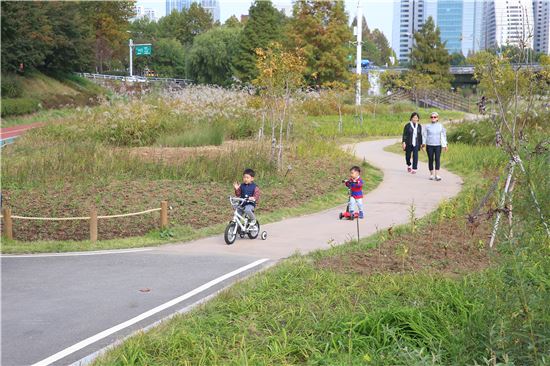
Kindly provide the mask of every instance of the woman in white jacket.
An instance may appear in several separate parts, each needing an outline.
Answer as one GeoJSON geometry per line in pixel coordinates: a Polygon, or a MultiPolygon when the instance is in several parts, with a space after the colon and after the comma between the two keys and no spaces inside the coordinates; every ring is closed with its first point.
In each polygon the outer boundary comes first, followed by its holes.
{"type": "Polygon", "coordinates": [[[422,130],[423,145],[426,146],[429,162],[430,180],[440,181],[442,179],[439,175],[441,150],[443,149],[446,153],[448,149],[447,145],[446,130],[439,121],[439,116],[437,112],[432,112],[430,117],[431,123],[424,126],[422,130]],[[435,175],[434,172],[434,161],[435,163],[435,175]]]}

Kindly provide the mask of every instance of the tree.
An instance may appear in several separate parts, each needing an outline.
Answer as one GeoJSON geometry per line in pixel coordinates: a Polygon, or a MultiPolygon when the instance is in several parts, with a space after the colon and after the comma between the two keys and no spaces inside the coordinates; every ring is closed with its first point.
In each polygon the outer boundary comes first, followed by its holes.
{"type": "Polygon", "coordinates": [[[150,61],[150,66],[160,77],[182,77],[186,75],[185,71],[185,49],[177,39],[159,39],[153,46],[153,50],[150,61]]]}
{"type": "Polygon", "coordinates": [[[259,87],[269,122],[270,121],[272,130],[271,139],[272,143],[271,148],[271,162],[275,159],[276,146],[278,147],[277,160],[277,167],[281,170],[283,163],[283,132],[286,126],[288,139],[290,126],[289,116],[291,108],[291,97],[303,84],[304,70],[306,66],[304,58],[295,52],[285,51],[280,43],[272,43],[268,49],[256,49],[258,76],[253,83],[259,87]],[[279,138],[277,145],[276,130],[279,126],[279,138]]]}
{"type": "Polygon", "coordinates": [[[200,83],[223,85],[228,85],[231,83],[233,74],[232,61],[238,49],[238,41],[241,30],[238,28],[222,26],[214,28],[196,37],[189,52],[187,60],[187,66],[188,76],[192,79],[200,83]]]}
{"type": "MultiPolygon", "coordinates": [[[[390,46],[388,41],[383,33],[379,29],[375,29],[371,32],[364,16],[363,15],[362,26],[363,29],[362,34],[362,57],[367,59],[377,65],[391,64],[390,57],[395,55],[390,46]]],[[[355,17],[351,25],[351,30],[357,25],[357,19],[355,17]]]]}
{"type": "Polygon", "coordinates": [[[240,47],[235,55],[234,60],[236,75],[241,80],[246,82],[251,81],[257,77],[258,73],[256,62],[256,49],[266,49],[271,42],[282,40],[283,32],[284,16],[272,5],[271,1],[256,0],[251,6],[249,10],[249,17],[239,38],[240,47]]]}
{"type": "Polygon", "coordinates": [[[229,18],[228,18],[224,24],[226,27],[235,28],[242,28],[243,26],[243,25],[235,15],[233,15],[229,18]]]}
{"type": "Polygon", "coordinates": [[[78,3],[86,20],[90,25],[94,33],[94,40],[95,67],[99,72],[103,72],[104,67],[109,65],[113,59],[126,59],[127,51],[127,43],[129,36],[127,32],[129,25],[129,20],[134,14],[134,3],[131,1],[91,1],[87,2],[78,3]]]}
{"type": "Polygon", "coordinates": [[[152,42],[156,41],[159,37],[159,26],[157,22],[151,20],[147,17],[137,19],[130,23],[129,30],[135,43],[141,43],[152,42]]]}
{"type": "Polygon", "coordinates": [[[464,55],[460,52],[461,53],[458,52],[451,54],[450,65],[455,66],[465,65],[466,63],[466,59],[464,55]]]}
{"type": "Polygon", "coordinates": [[[340,1],[326,1],[300,0],[295,2],[293,10],[293,17],[290,23],[289,34],[290,46],[303,50],[307,66],[305,73],[306,78],[309,84],[321,84],[332,81],[345,81],[349,79],[348,64],[346,60],[348,52],[347,47],[352,38],[352,33],[348,25],[348,19],[344,7],[344,3],[340,1]]]}
{"type": "Polygon", "coordinates": [[[388,41],[384,34],[380,30],[376,28],[372,33],[371,37],[373,42],[376,46],[380,53],[379,65],[391,65],[390,57],[395,57],[395,53],[390,46],[388,41]]]}
{"type": "MultiPolygon", "coordinates": [[[[487,52],[480,52],[471,58],[475,65],[474,78],[480,81],[480,87],[485,91],[486,95],[494,101],[494,109],[490,111],[491,118],[489,120],[495,131],[496,143],[508,154],[509,160],[506,168],[507,174],[506,182],[500,198],[489,246],[492,247],[497,236],[501,215],[505,212],[508,217],[509,229],[508,237],[513,238],[512,213],[513,191],[515,184],[526,184],[529,190],[532,202],[546,233],[547,239],[550,238],[550,228],[543,209],[538,201],[536,192],[530,180],[529,173],[529,164],[523,161],[530,161],[530,155],[537,153],[528,151],[530,138],[545,137],[535,130],[530,137],[527,127],[529,119],[537,115],[536,106],[538,98],[546,101],[550,79],[550,60],[542,57],[541,70],[537,72],[530,68],[523,66],[529,56],[530,50],[524,47],[519,49],[519,54],[512,50],[497,56],[487,52]],[[519,167],[523,179],[518,179],[518,173],[515,166],[519,167]]],[[[541,148],[546,143],[543,139],[537,146],[541,148]]],[[[475,216],[469,219],[475,220],[475,216]]]]}
{"type": "Polygon", "coordinates": [[[175,38],[184,46],[191,46],[194,38],[198,35],[205,32],[214,26],[212,15],[198,4],[192,3],[189,9],[185,9],[180,12],[176,11],[171,12],[170,14],[160,19],[158,24],[159,30],[159,36],[163,38],[175,38]]]}
{"type": "Polygon", "coordinates": [[[2,2],[2,70],[16,71],[22,63],[26,69],[33,68],[64,70],[79,70],[86,69],[91,63],[92,58],[91,45],[93,41],[93,35],[91,27],[83,15],[80,4],[67,2],[2,2]]]}
{"type": "Polygon", "coordinates": [[[414,34],[414,38],[415,42],[411,52],[410,63],[413,70],[421,74],[429,75],[432,79],[435,87],[446,90],[450,89],[450,81],[453,80],[449,70],[450,64],[450,57],[445,47],[445,42],[441,41],[439,28],[435,26],[433,19],[430,16],[420,30],[414,34]]]}

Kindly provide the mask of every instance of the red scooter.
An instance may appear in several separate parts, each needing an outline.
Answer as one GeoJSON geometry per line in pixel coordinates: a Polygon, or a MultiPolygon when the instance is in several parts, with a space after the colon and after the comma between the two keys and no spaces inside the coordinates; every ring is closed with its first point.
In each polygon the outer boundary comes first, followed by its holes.
{"type": "MultiPolygon", "coordinates": [[[[346,207],[346,211],[344,212],[339,213],[339,218],[340,220],[344,219],[353,220],[358,218],[358,212],[354,212],[352,217],[349,209],[350,204],[350,200],[349,199],[351,196],[351,190],[348,186],[348,202],[346,207]]],[[[346,183],[347,181],[348,180],[343,180],[342,183],[346,183]]]]}

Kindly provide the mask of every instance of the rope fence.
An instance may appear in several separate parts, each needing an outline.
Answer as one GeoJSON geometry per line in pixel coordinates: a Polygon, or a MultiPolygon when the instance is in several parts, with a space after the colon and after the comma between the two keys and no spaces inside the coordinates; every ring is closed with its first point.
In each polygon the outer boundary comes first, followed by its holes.
{"type": "Polygon", "coordinates": [[[13,219],[47,221],[66,221],[89,220],[90,228],[90,239],[92,242],[97,241],[98,223],[98,219],[106,219],[128,217],[141,215],[153,212],[160,211],[160,224],[159,226],[162,230],[168,226],[168,211],[169,207],[167,201],[161,201],[160,208],[155,208],[137,212],[113,215],[97,215],[97,210],[94,206],[90,212],[90,216],[53,218],[47,217],[30,217],[14,215],[11,214],[11,208],[3,208],[2,213],[3,235],[8,239],[13,239],[13,219]]]}

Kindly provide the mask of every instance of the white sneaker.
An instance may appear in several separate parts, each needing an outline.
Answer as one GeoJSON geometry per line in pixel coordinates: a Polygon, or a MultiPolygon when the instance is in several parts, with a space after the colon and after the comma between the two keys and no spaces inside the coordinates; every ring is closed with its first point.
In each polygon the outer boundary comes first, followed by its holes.
{"type": "Polygon", "coordinates": [[[436,181],[440,181],[443,179],[441,177],[436,175],[435,179],[436,181]]]}
{"type": "Polygon", "coordinates": [[[431,175],[429,179],[430,180],[434,180],[435,179],[433,175],[431,175]]]}

